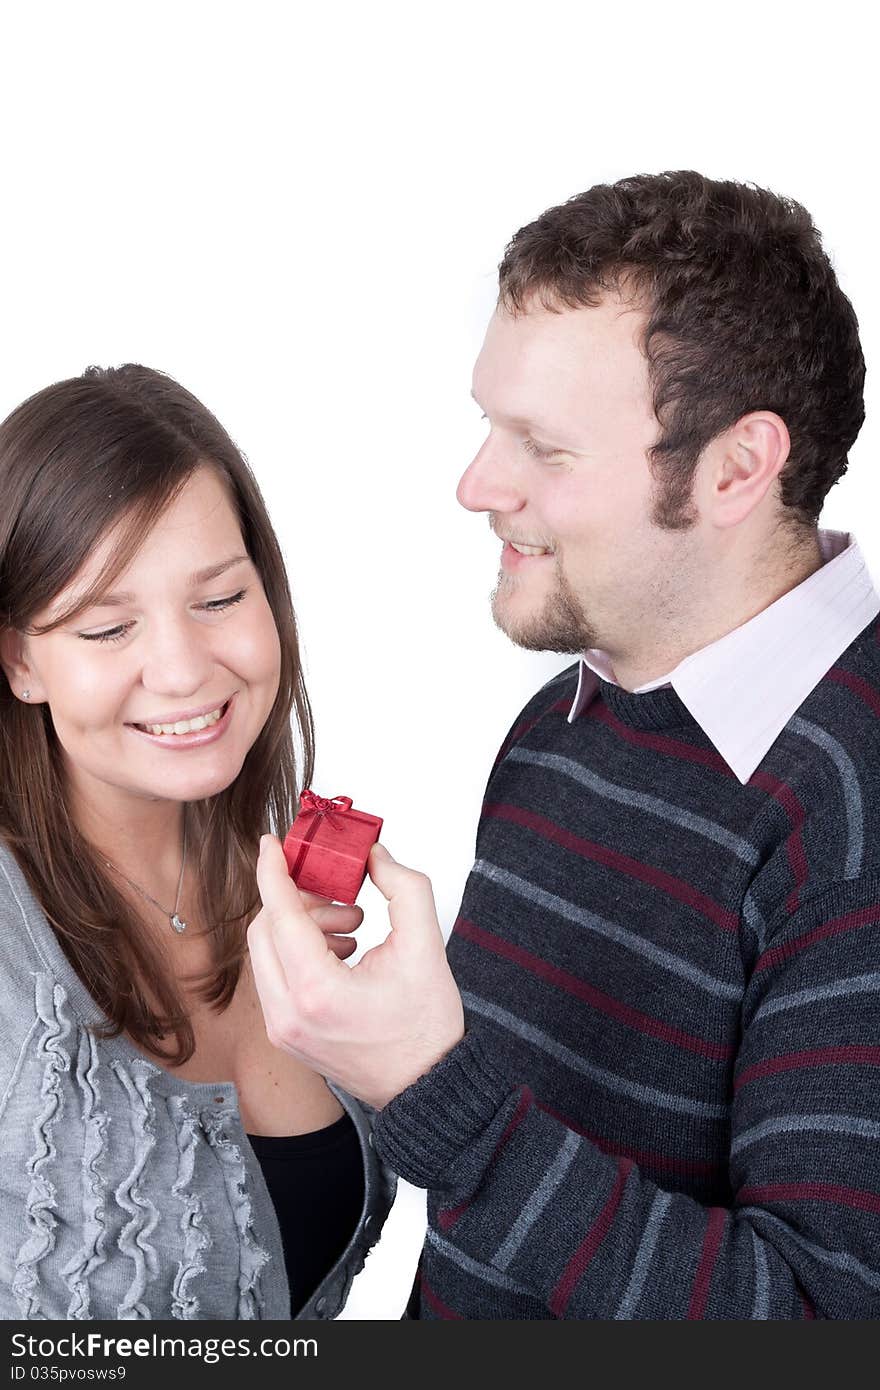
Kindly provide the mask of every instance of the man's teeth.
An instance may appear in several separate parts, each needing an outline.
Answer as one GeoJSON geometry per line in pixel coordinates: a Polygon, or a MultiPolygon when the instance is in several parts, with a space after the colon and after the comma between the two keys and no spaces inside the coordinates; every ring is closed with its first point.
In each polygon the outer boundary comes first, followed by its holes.
{"type": "Polygon", "coordinates": [[[528,556],[538,556],[550,553],[546,548],[531,546],[510,542],[512,548],[521,554],[528,556]]]}
{"type": "Polygon", "coordinates": [[[189,720],[168,724],[149,724],[136,726],[144,729],[152,734],[182,734],[203,729],[217,722],[221,717],[223,705],[211,713],[189,720]]]}

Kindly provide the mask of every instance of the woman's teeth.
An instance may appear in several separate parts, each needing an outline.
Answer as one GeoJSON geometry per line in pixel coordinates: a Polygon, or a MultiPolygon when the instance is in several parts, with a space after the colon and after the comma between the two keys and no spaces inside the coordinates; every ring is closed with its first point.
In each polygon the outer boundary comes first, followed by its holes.
{"type": "Polygon", "coordinates": [[[187,721],[181,721],[171,724],[148,724],[135,726],[143,729],[152,734],[182,734],[203,729],[219,721],[226,706],[222,706],[210,713],[187,721]]]}

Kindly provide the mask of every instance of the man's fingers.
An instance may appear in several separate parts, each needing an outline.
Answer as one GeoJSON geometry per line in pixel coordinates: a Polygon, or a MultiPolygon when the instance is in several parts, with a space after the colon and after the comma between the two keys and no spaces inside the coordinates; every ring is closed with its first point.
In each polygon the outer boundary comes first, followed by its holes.
{"type": "Polygon", "coordinates": [[[316,894],[299,890],[300,899],[318,926],[326,933],[343,934],[355,931],[362,924],[364,915],[363,911],[359,906],[333,904],[327,899],[316,894]]]}
{"type": "Polygon", "coordinates": [[[256,869],[257,881],[265,915],[272,934],[279,961],[288,980],[297,981],[305,974],[321,968],[324,963],[334,959],[333,953],[329,951],[323,933],[303,903],[296,885],[289,876],[286,861],[279,841],[273,835],[263,835],[256,869]]]}
{"type": "Polygon", "coordinates": [[[358,943],[350,937],[346,936],[337,936],[329,934],[325,936],[325,941],[327,945],[340,960],[343,960],[354,954],[357,949],[358,943]]]}
{"type": "Polygon", "coordinates": [[[249,925],[247,933],[247,943],[253,970],[254,979],[264,1016],[268,1024],[269,1018],[284,1008],[288,994],[287,979],[275,945],[270,923],[264,913],[260,911],[249,925]]]}

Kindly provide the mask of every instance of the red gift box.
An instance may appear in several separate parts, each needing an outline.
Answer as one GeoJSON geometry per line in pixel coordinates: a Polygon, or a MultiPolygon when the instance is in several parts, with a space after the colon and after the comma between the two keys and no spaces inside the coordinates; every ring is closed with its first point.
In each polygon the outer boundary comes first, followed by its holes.
{"type": "Polygon", "coordinates": [[[340,903],[354,903],[366,876],[367,861],[371,847],[378,840],[383,822],[382,818],[354,809],[350,797],[321,798],[307,788],[301,794],[299,812],[282,845],[289,873],[300,889],[313,892],[340,903]]]}

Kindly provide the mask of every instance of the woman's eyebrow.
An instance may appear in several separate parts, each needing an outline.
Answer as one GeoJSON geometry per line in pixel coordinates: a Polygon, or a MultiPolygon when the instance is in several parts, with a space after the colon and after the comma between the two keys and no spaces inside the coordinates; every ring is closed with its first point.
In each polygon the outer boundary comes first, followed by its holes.
{"type": "MultiPolygon", "coordinates": [[[[231,557],[190,574],[187,579],[189,586],[195,586],[207,582],[218,577],[227,570],[240,563],[249,562],[250,557],[243,554],[231,557]]],[[[124,605],[135,601],[136,596],[128,592],[115,591],[101,596],[92,606],[98,607],[124,605]]]]}

